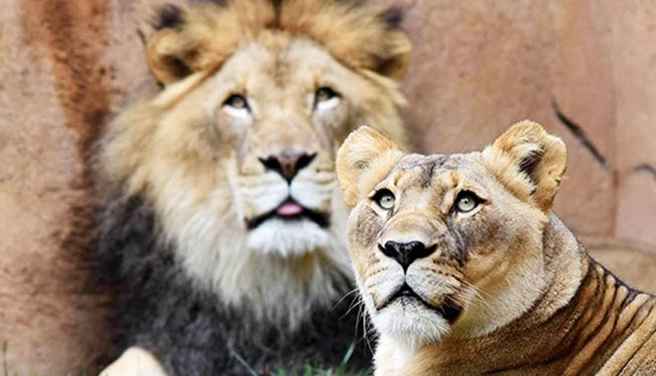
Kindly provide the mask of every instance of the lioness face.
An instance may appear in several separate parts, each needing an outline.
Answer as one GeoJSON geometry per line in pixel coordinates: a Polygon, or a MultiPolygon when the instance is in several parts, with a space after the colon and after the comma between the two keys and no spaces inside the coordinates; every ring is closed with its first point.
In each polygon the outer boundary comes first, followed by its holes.
{"type": "Polygon", "coordinates": [[[558,175],[565,171],[559,155],[552,169],[523,171],[522,168],[543,168],[540,158],[552,158],[545,146],[519,147],[518,152],[529,152],[515,159],[498,145],[504,143],[529,143],[523,134],[533,132],[541,136],[535,123],[516,125],[530,129],[511,139],[502,140],[483,153],[423,156],[415,154],[405,155],[372,129],[360,129],[348,138],[338,155],[338,168],[342,187],[358,196],[348,223],[348,241],[362,297],[377,329],[384,335],[415,346],[438,341],[447,334],[470,336],[485,334],[508,322],[526,310],[542,290],[535,277],[544,273],[540,249],[542,228],[547,218],[536,193],[544,193],[538,176],[533,171],[558,175]]]}

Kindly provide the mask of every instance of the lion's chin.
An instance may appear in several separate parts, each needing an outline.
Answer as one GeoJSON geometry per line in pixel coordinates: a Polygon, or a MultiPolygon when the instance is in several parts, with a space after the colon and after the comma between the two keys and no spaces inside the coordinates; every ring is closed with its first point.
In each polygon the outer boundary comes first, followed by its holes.
{"type": "Polygon", "coordinates": [[[405,343],[408,347],[416,349],[428,344],[439,342],[450,330],[451,326],[447,320],[439,314],[418,303],[414,304],[413,303],[397,301],[390,304],[386,307],[372,315],[374,325],[381,334],[392,338],[396,341],[405,343]]]}
{"type": "Polygon", "coordinates": [[[276,218],[272,218],[267,220],[249,232],[247,243],[249,250],[265,254],[273,254],[285,257],[290,257],[299,256],[319,250],[324,249],[331,249],[334,245],[335,239],[328,229],[323,228],[316,223],[308,219],[287,220],[276,218]]]}

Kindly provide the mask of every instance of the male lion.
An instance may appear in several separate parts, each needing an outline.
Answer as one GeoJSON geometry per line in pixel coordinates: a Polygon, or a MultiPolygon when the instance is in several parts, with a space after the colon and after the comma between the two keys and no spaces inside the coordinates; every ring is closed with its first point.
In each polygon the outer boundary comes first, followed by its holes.
{"type": "Polygon", "coordinates": [[[348,205],[353,207],[348,224],[348,241],[362,299],[381,337],[375,356],[376,375],[579,375],[656,374],[656,300],[651,296],[628,287],[589,256],[573,235],[550,210],[566,166],[566,147],[560,139],[546,133],[539,124],[526,121],[515,125],[482,152],[447,155],[404,154],[395,144],[373,129],[363,128],[350,135],[337,154],[337,172],[348,205]]]}
{"type": "Polygon", "coordinates": [[[198,1],[185,5],[164,7],[146,44],[148,65],[162,89],[133,103],[113,121],[101,139],[98,154],[98,188],[103,201],[99,216],[98,257],[104,281],[118,291],[112,320],[117,354],[130,347],[104,374],[239,375],[302,367],[306,364],[337,365],[355,342],[354,365],[369,364],[363,344],[357,342],[355,313],[348,313],[349,303],[340,299],[354,287],[343,234],[347,213],[337,189],[333,163],[337,147],[357,124],[374,123],[401,143],[405,141],[398,110],[403,101],[397,85],[407,66],[411,44],[399,27],[400,17],[397,9],[382,9],[360,1],[288,0],[229,1],[198,1]]]}

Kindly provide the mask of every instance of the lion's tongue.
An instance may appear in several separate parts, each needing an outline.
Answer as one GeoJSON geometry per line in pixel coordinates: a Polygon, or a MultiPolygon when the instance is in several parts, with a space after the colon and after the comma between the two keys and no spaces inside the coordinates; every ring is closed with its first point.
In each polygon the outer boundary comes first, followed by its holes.
{"type": "Polygon", "coordinates": [[[292,216],[300,214],[303,210],[301,206],[296,203],[292,202],[286,202],[279,207],[277,208],[276,213],[281,216],[292,216]]]}

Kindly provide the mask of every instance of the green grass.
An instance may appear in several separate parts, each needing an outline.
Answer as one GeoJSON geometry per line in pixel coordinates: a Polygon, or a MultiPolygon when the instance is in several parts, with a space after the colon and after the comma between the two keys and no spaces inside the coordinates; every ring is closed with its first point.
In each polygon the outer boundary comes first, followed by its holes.
{"type": "Polygon", "coordinates": [[[287,371],[283,370],[278,370],[272,374],[275,376],[366,376],[370,375],[370,371],[350,371],[345,367],[338,367],[334,369],[328,369],[316,368],[310,365],[306,365],[301,373],[293,374],[287,371]]]}
{"type": "Polygon", "coordinates": [[[307,364],[304,367],[302,373],[291,373],[288,371],[281,369],[276,370],[273,374],[273,376],[368,376],[372,373],[368,370],[361,370],[355,371],[349,369],[349,362],[353,354],[355,348],[355,344],[352,344],[347,351],[338,367],[331,369],[327,369],[307,364]]]}

